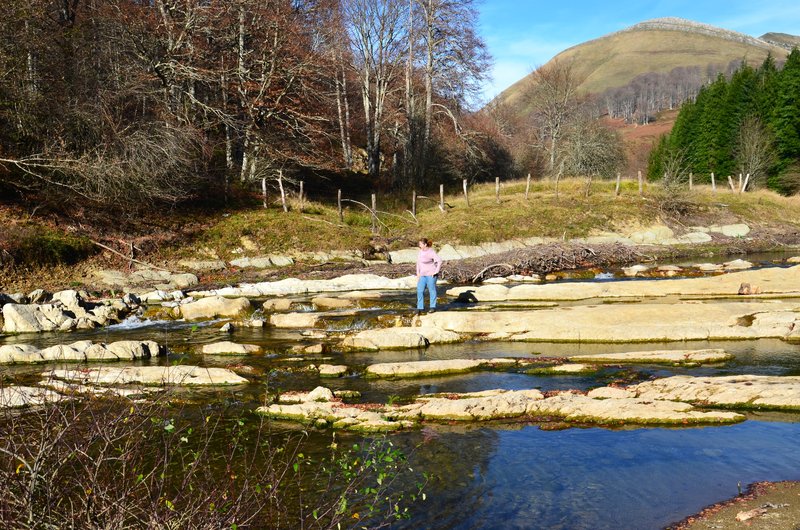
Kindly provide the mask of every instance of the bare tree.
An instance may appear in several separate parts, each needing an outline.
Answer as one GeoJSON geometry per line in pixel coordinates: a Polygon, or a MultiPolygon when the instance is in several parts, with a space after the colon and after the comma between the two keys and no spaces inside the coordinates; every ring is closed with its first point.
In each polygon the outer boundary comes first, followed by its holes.
{"type": "Polygon", "coordinates": [[[368,173],[373,180],[377,180],[381,172],[382,136],[385,125],[387,99],[396,88],[396,82],[403,71],[408,43],[406,19],[408,12],[402,0],[344,0],[343,5],[345,22],[350,39],[354,61],[353,68],[359,73],[364,116],[368,173]]]}
{"type": "Polygon", "coordinates": [[[750,115],[745,118],[739,128],[735,151],[736,159],[740,172],[749,176],[747,182],[748,186],[756,187],[760,182],[766,178],[767,173],[776,161],[776,157],[773,138],[758,116],[750,115]]]}
{"type": "Polygon", "coordinates": [[[558,158],[562,163],[564,175],[587,177],[587,196],[593,178],[599,176],[612,176],[625,162],[625,157],[620,137],[617,133],[599,123],[593,116],[584,115],[572,121],[565,129],[563,139],[560,146],[558,158]]]}
{"type": "Polygon", "coordinates": [[[549,63],[536,69],[533,73],[524,94],[525,100],[533,109],[534,117],[542,132],[542,136],[546,143],[542,146],[548,151],[549,157],[548,169],[552,174],[555,170],[558,146],[565,128],[580,106],[580,102],[577,91],[582,81],[574,71],[571,63],[559,60],[554,60],[549,63]]]}
{"type": "MultiPolygon", "coordinates": [[[[434,110],[434,93],[439,94],[445,101],[456,107],[465,104],[466,100],[477,93],[481,83],[486,77],[490,60],[484,42],[477,34],[477,14],[473,0],[423,0],[419,2],[423,15],[423,24],[422,37],[424,48],[425,117],[424,123],[423,150],[425,152],[431,140],[431,132],[434,110]]],[[[448,108],[453,113],[457,112],[457,108],[448,108]]]]}

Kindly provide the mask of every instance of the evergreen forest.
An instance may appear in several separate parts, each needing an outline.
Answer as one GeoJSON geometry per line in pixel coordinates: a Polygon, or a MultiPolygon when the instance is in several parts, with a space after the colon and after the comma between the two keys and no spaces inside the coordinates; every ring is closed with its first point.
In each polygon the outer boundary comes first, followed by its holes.
{"type": "Polygon", "coordinates": [[[663,136],[651,154],[648,173],[651,179],[663,179],[675,182],[686,181],[691,173],[695,182],[710,182],[714,172],[717,182],[724,182],[729,175],[744,175],[747,189],[755,187],[766,187],[784,194],[793,194],[800,191],[800,88],[800,51],[795,48],[781,67],[769,56],[758,69],[744,64],[728,78],[720,74],[715,81],[701,89],[695,100],[683,103],[671,134],[663,136]]]}

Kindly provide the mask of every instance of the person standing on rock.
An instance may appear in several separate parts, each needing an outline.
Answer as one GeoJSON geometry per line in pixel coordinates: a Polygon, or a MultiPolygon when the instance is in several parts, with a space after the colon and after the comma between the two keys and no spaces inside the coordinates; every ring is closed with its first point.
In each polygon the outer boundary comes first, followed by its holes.
{"type": "Polygon", "coordinates": [[[419,248],[419,252],[416,265],[417,285],[417,313],[421,312],[424,308],[424,290],[428,288],[430,303],[430,312],[434,312],[436,307],[437,298],[436,283],[442,264],[442,260],[432,247],[432,241],[427,238],[421,238],[418,244],[419,248]]]}

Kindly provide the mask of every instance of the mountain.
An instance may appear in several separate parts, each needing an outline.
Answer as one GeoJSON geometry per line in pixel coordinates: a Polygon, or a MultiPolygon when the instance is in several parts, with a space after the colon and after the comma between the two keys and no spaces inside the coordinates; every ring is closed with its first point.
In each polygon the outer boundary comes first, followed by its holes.
{"type": "MultiPolygon", "coordinates": [[[[643,22],[622,30],[572,47],[558,54],[552,61],[568,61],[572,63],[573,72],[584,80],[579,89],[585,93],[598,94],[610,89],[626,86],[637,77],[650,73],[668,74],[678,67],[700,69],[704,72],[725,72],[730,63],[744,60],[753,65],[760,64],[770,52],[779,63],[787,56],[794,42],[800,41],[800,37],[785,34],[769,33],[762,39],[708,25],[677,18],[660,18],[643,22]]],[[[520,93],[528,80],[528,75],[498,95],[498,100],[519,107],[520,93]]]]}
{"type": "Polygon", "coordinates": [[[800,36],[798,36],[782,33],[771,33],[767,33],[761,36],[760,39],[771,44],[785,48],[789,51],[795,47],[800,47],[800,36]]]}

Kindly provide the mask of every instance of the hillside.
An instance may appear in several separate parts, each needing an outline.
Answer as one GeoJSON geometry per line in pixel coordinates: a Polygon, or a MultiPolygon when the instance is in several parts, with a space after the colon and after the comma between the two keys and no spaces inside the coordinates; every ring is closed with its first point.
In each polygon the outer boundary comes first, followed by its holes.
{"type": "MultiPolygon", "coordinates": [[[[789,54],[784,44],[794,37],[790,35],[772,34],[774,41],[784,43],[780,45],[739,33],[676,18],[665,18],[646,21],[628,28],[578,45],[561,52],[552,60],[572,62],[574,72],[584,80],[580,88],[584,93],[599,93],[612,88],[625,86],[638,76],[649,73],[668,73],[678,67],[698,67],[704,69],[710,65],[716,65],[724,69],[730,62],[744,59],[752,65],[760,64],[770,52],[779,62],[789,54]]],[[[503,92],[498,99],[514,106],[527,80],[527,76],[503,92]]]]}
{"type": "Polygon", "coordinates": [[[800,36],[797,36],[784,33],[776,33],[770,32],[761,36],[760,39],[771,44],[786,48],[786,49],[790,50],[795,47],[800,47],[800,36]]]}
{"type": "MultiPolygon", "coordinates": [[[[305,203],[303,211],[295,201],[287,214],[278,205],[265,209],[257,201],[224,213],[165,214],[156,219],[147,236],[119,233],[112,235],[85,225],[75,227],[56,220],[31,215],[23,209],[0,208],[0,223],[13,229],[14,240],[0,240],[0,255],[8,260],[0,269],[0,292],[28,292],[36,288],[58,289],[78,287],[96,291],[95,272],[108,269],[130,272],[135,264],[129,260],[131,243],[137,260],[171,270],[184,270],[181,260],[231,260],[276,255],[293,255],[297,261],[293,267],[264,269],[240,269],[238,265],[199,274],[203,285],[225,285],[238,282],[303,275],[310,277],[345,272],[406,273],[411,270],[373,261],[367,269],[361,262],[339,262],[333,251],[349,257],[357,250],[370,260],[385,260],[385,251],[414,248],[419,237],[431,237],[439,248],[444,245],[474,245],[535,237],[563,241],[615,233],[626,234],[664,223],[682,235],[692,227],[746,223],[752,230],[748,239],[647,250],[646,255],[698,256],[702,260],[710,255],[775,250],[800,243],[800,211],[799,197],[783,197],[766,190],[737,194],[721,186],[715,194],[708,186],[695,186],[692,193],[665,193],[658,183],[645,182],[642,197],[635,178],[623,180],[619,196],[615,196],[615,182],[594,180],[588,190],[585,179],[561,179],[556,197],[554,181],[533,181],[526,201],[526,181],[508,181],[501,184],[501,203],[497,205],[494,183],[473,185],[468,206],[459,187],[449,187],[445,199],[447,213],[443,215],[435,201],[419,201],[416,220],[408,213],[408,197],[379,196],[379,234],[371,235],[369,214],[353,202],[346,206],[342,221],[338,216],[335,198],[305,203]],[[332,261],[320,266],[317,255],[330,253],[332,261]]],[[[622,134],[640,135],[652,128],[631,128],[622,134]]]]}

